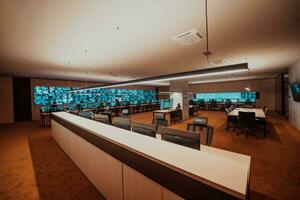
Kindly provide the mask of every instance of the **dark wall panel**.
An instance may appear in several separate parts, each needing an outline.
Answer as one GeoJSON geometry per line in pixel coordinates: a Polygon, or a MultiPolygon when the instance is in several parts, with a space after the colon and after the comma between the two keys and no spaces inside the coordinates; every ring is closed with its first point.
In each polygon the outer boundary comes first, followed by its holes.
{"type": "Polygon", "coordinates": [[[24,121],[29,121],[32,119],[31,112],[31,89],[30,78],[13,77],[13,92],[14,112],[14,120],[15,122],[24,121]]]}

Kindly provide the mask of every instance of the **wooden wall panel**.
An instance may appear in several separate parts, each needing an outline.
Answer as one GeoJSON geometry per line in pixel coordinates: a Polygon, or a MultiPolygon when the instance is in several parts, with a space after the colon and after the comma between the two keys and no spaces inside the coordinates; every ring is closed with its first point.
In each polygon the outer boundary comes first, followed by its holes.
{"type": "Polygon", "coordinates": [[[12,77],[6,76],[0,76],[0,111],[1,109],[0,118],[0,124],[11,123],[15,122],[14,121],[13,99],[13,84],[12,77]]]}

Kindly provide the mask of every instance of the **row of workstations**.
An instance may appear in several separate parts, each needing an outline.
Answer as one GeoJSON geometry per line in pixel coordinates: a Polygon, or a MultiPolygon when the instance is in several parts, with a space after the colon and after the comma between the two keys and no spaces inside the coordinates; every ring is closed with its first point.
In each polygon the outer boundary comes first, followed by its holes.
{"type": "MultiPolygon", "coordinates": [[[[107,199],[140,199],[149,200],[162,199],[166,200],[171,199],[247,199],[249,194],[250,157],[245,155],[230,152],[210,147],[203,145],[199,145],[199,149],[190,148],[167,141],[166,137],[172,137],[177,131],[173,129],[166,128],[162,128],[159,135],[150,138],[147,134],[140,133],[147,128],[133,123],[131,130],[109,125],[96,121],[65,112],[52,113],[52,136],[67,154],[104,196],[107,199]]],[[[187,139],[186,143],[191,142],[187,139]]]]}
{"type": "Polygon", "coordinates": [[[91,110],[100,111],[107,110],[111,110],[114,112],[118,112],[122,110],[123,109],[128,109],[130,113],[136,113],[150,111],[158,109],[160,109],[160,104],[158,103],[145,103],[135,104],[117,105],[113,105],[97,103],[83,103],[81,104],[71,105],[67,104],[63,105],[54,105],[44,106],[39,110],[42,112],[53,112],[71,110],[79,111],[84,110],[91,110]]]}

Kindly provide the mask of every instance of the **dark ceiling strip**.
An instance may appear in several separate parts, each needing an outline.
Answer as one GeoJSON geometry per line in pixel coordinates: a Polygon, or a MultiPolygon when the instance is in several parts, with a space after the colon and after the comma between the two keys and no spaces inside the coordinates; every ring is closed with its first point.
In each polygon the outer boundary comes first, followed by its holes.
{"type": "Polygon", "coordinates": [[[243,63],[239,64],[229,65],[221,67],[207,68],[203,69],[177,73],[164,75],[139,79],[131,80],[127,81],[117,82],[109,84],[100,85],[96,86],[92,86],[70,91],[68,92],[75,92],[79,91],[84,90],[99,88],[112,87],[114,86],[127,85],[142,82],[158,81],[166,79],[170,79],[183,77],[195,75],[203,75],[213,73],[218,73],[230,71],[241,70],[247,70],[248,68],[248,63],[243,63]]]}

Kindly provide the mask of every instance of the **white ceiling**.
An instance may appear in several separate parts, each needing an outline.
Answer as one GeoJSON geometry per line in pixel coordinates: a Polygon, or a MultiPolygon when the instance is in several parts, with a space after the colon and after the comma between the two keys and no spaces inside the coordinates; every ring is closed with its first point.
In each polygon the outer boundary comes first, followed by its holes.
{"type": "MultiPolygon", "coordinates": [[[[197,27],[205,35],[205,17],[204,0],[67,0],[0,0],[0,74],[22,76],[104,81],[119,81],[198,69],[208,67],[203,52],[205,51],[206,37],[199,43],[188,46],[182,46],[172,42],[171,37],[197,27]]],[[[272,75],[285,70],[293,62],[300,57],[300,0],[208,0],[209,49],[212,53],[210,60],[228,59],[232,64],[242,62],[249,62],[250,72],[240,76],[260,76],[272,75]]]]}

